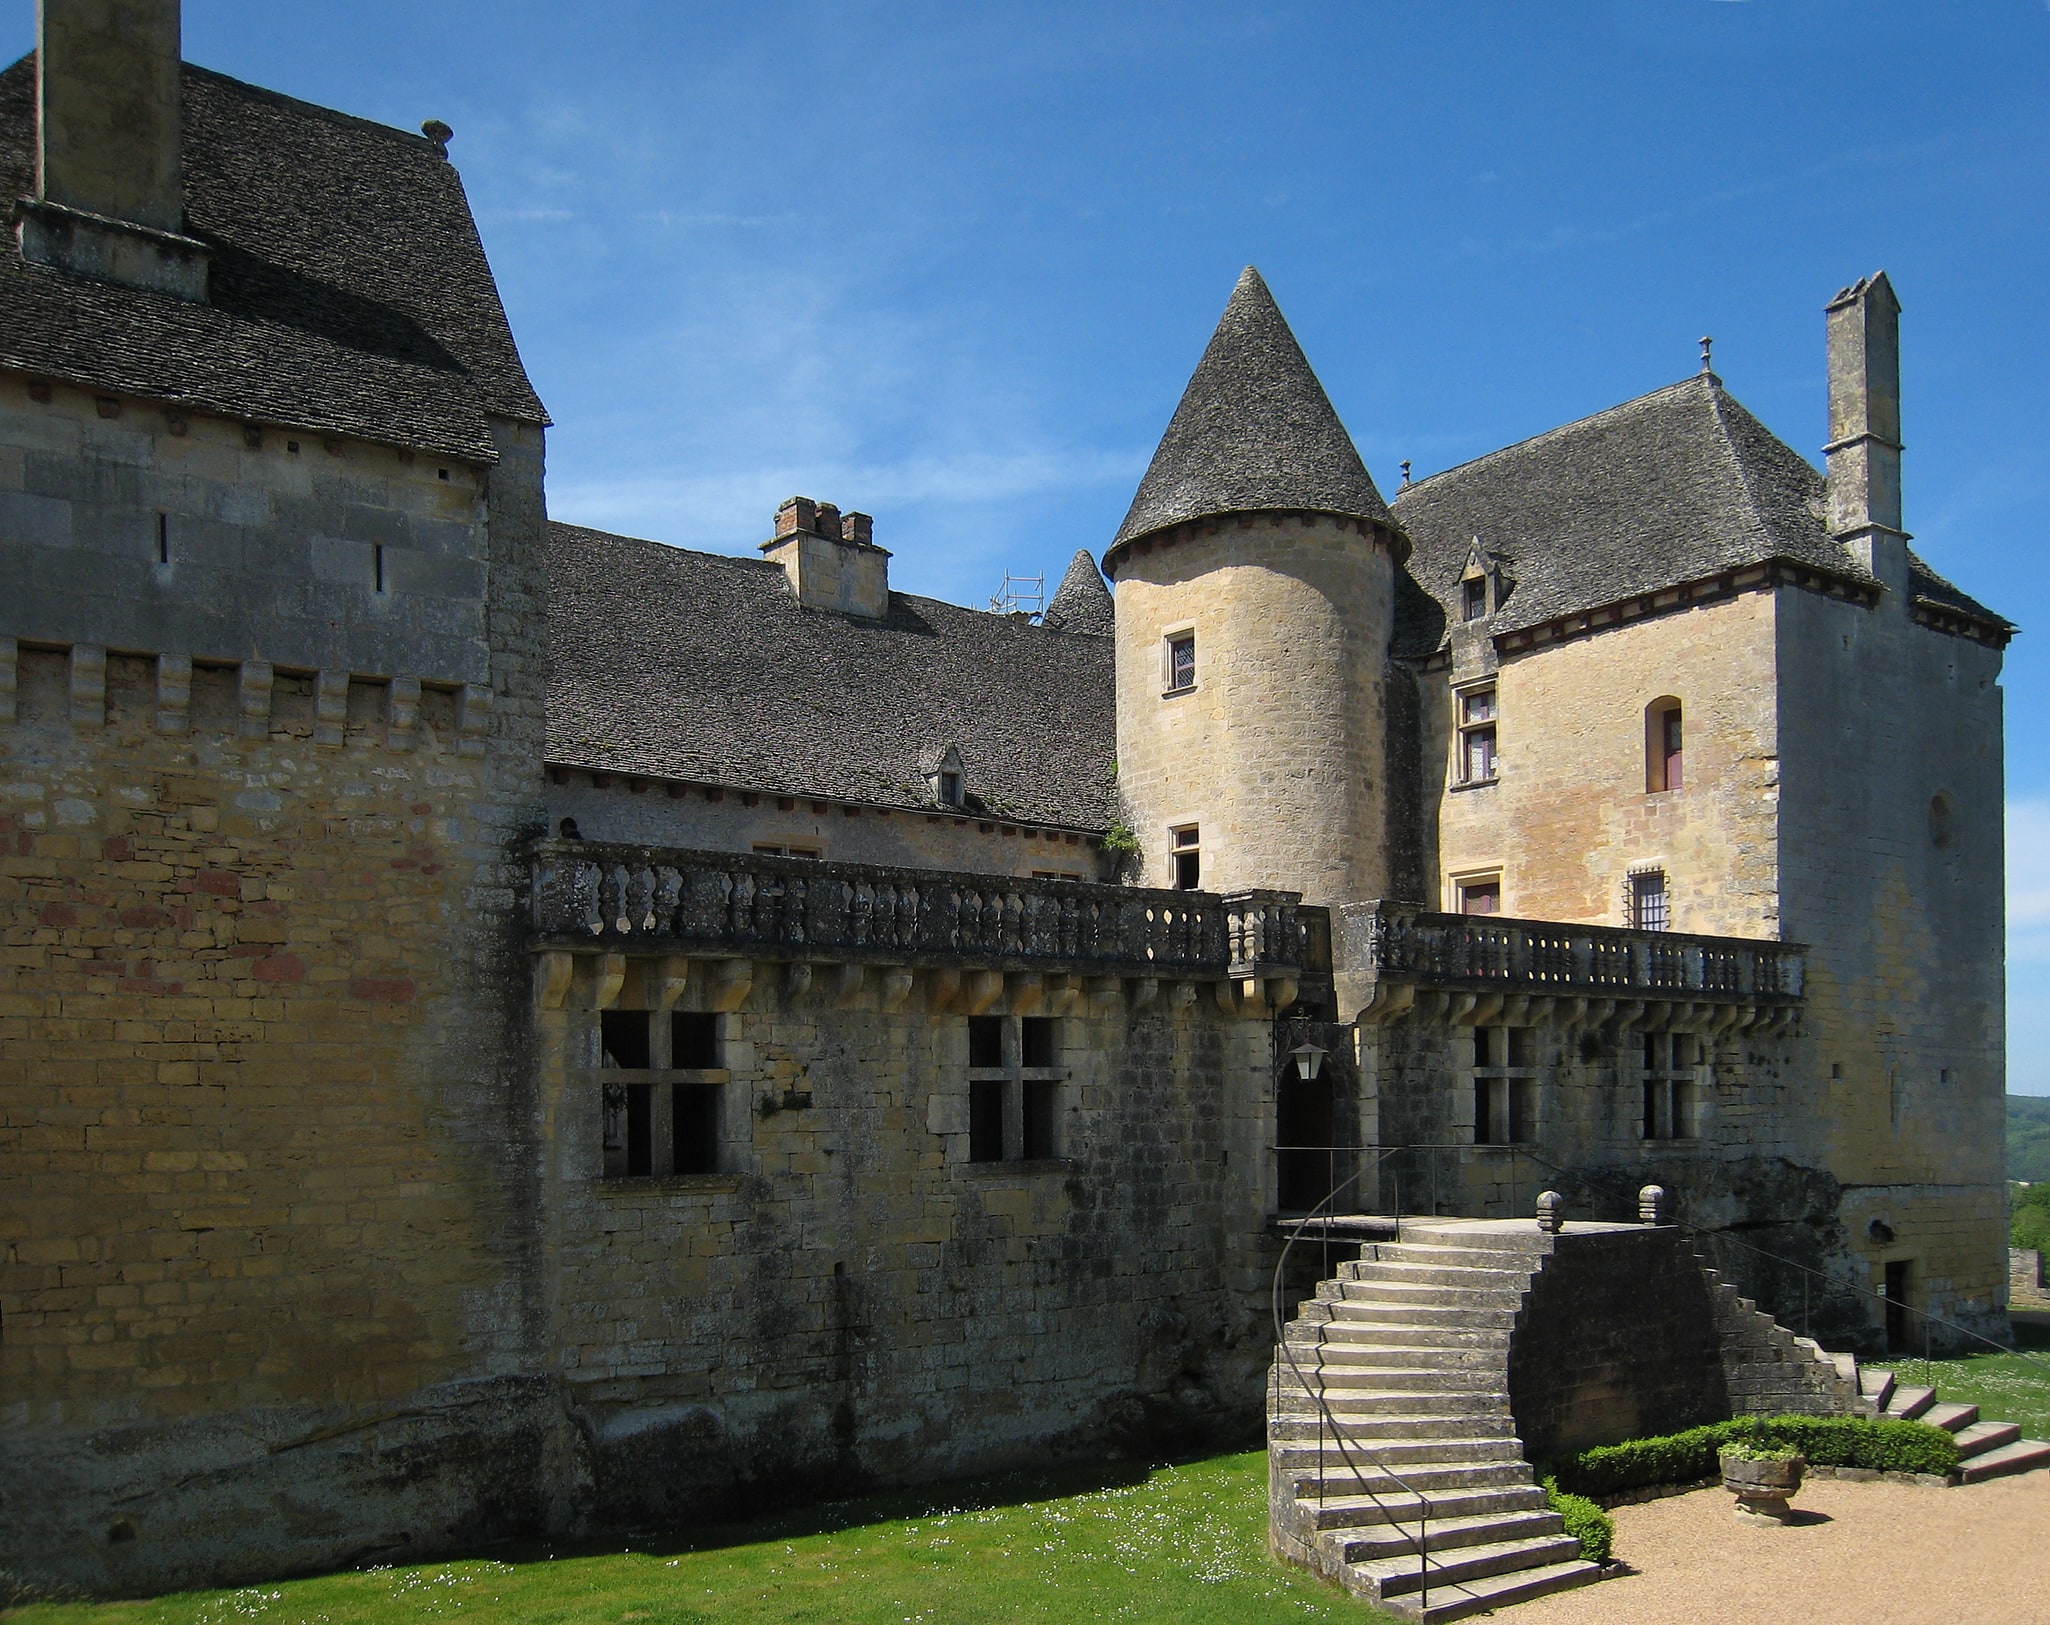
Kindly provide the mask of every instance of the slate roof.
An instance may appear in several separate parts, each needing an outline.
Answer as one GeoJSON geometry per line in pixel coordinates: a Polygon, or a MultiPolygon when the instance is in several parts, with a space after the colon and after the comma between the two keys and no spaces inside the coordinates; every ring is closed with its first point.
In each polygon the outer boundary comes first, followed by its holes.
{"type": "Polygon", "coordinates": [[[1106,568],[1116,574],[1112,554],[1130,540],[1198,517],[1270,510],[1327,512],[1385,522],[1389,511],[1258,270],[1248,266],[1242,275],[1186,389],[1106,557],[1106,568]]]}
{"type": "Polygon", "coordinates": [[[554,522],[551,559],[548,761],[560,765],[928,810],[935,806],[921,769],[950,743],[960,751],[971,809],[1022,822],[1095,831],[1108,827],[1115,811],[1113,645],[1107,640],[893,592],[887,617],[875,620],[800,606],[774,562],[712,555],[554,522]]]}
{"type": "Polygon", "coordinates": [[[1114,635],[1114,602],[1097,564],[1086,549],[1078,548],[1042,618],[1042,625],[1070,633],[1108,637],[1114,635]]]}
{"type": "MultiPolygon", "coordinates": [[[[1775,559],[1795,561],[1843,580],[1869,583],[1871,576],[1824,528],[1824,478],[1732,397],[1713,374],[1705,373],[1414,483],[1398,495],[1392,512],[1413,543],[1409,583],[1397,595],[1397,652],[1414,657],[1440,648],[1456,605],[1457,584],[1476,536],[1489,552],[1507,556],[1511,591],[1489,625],[1498,635],[1721,571],[1775,559]]],[[[1998,626],[2002,620],[1914,561],[1915,587],[1998,626]]]]}
{"type": "MultiPolygon", "coordinates": [[[[211,302],[204,304],[92,281],[24,261],[9,243],[0,255],[0,366],[273,425],[366,439],[477,462],[494,461],[488,415],[543,424],[547,417],[525,374],[457,173],[432,141],[263,90],[187,64],[184,68],[184,181],[188,234],[211,244],[211,302]]],[[[29,56],[0,73],[0,185],[8,198],[35,194],[34,61],[29,56]]]]}

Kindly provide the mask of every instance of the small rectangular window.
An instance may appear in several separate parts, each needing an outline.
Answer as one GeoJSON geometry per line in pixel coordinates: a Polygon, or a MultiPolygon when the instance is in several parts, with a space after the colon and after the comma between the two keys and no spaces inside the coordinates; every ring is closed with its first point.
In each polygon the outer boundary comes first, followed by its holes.
{"type": "Polygon", "coordinates": [[[1028,1069],[1049,1069],[1055,1065],[1054,1019],[1047,1017],[1025,1017],[1021,1024],[1022,1065],[1028,1069]]]}
{"type": "Polygon", "coordinates": [[[1200,835],[1198,826],[1190,825],[1171,829],[1172,881],[1174,889],[1194,891],[1200,889],[1201,879],[1200,835]]]}
{"type": "Polygon", "coordinates": [[[600,1013],[601,1066],[641,1071],[650,1067],[650,1015],[645,1010],[605,1010],[600,1013]]]}
{"type": "Polygon", "coordinates": [[[1465,691],[1458,696],[1458,751],[1457,774],[1459,782],[1467,784],[1489,783],[1497,779],[1497,715],[1496,692],[1493,686],[1465,691]]]}
{"type": "Polygon", "coordinates": [[[1193,632],[1172,634],[1166,641],[1166,687],[1170,694],[1194,688],[1196,679],[1196,640],[1193,632]]]}
{"type": "Polygon", "coordinates": [[[167,565],[170,561],[170,549],[168,525],[168,515],[163,512],[157,512],[156,519],[157,563],[167,565]]]}
{"type": "Polygon", "coordinates": [[[1486,613],[1487,585],[1485,577],[1475,577],[1463,581],[1462,619],[1470,622],[1484,617],[1486,613]]]}
{"type": "Polygon", "coordinates": [[[721,1065],[717,1026],[718,1018],[714,1013],[672,1012],[671,1021],[672,1048],[671,1066],[683,1069],[715,1069],[721,1065]]]}
{"type": "Polygon", "coordinates": [[[677,1084],[672,1087],[673,1168],[678,1175],[710,1174],[718,1172],[720,1086],[716,1085],[677,1084]]]}
{"type": "Polygon", "coordinates": [[[973,1162],[1000,1162],[1004,1160],[1004,1133],[1005,1099],[1008,1085],[1005,1079],[974,1080],[970,1084],[969,1160],[973,1162]]]}
{"type": "Polygon", "coordinates": [[[968,1020],[969,1050],[969,1066],[974,1069],[993,1069],[1003,1066],[1002,1045],[1002,1018],[997,1016],[970,1016],[968,1020]]]}
{"type": "Polygon", "coordinates": [[[1054,1079],[1028,1079],[1023,1082],[1022,1113],[1022,1156],[1026,1159],[1048,1159],[1056,1156],[1056,1115],[1059,1084],[1054,1079]]]}
{"type": "Polygon", "coordinates": [[[1484,915],[1499,914],[1502,909],[1502,884],[1499,876],[1490,876],[1460,882],[1458,886],[1460,913],[1472,915],[1484,915]]]}
{"type": "Polygon", "coordinates": [[[961,774],[952,772],[942,772],[937,775],[938,781],[936,793],[937,800],[942,804],[952,806],[960,806],[963,799],[961,774]]]}
{"type": "Polygon", "coordinates": [[[1670,918],[1669,899],[1664,871],[1660,870],[1630,875],[1631,926],[1637,930],[1662,932],[1669,928],[1670,918]]]}

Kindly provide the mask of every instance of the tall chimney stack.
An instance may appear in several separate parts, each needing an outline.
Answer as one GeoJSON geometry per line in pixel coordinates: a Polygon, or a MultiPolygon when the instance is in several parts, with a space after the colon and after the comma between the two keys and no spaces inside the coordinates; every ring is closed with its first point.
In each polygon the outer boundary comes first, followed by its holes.
{"type": "Polygon", "coordinates": [[[182,184],[181,37],[180,0],[39,0],[37,53],[38,195],[17,204],[17,226],[25,259],[76,273],[197,301],[206,298],[205,246],[185,235],[182,184]]]}
{"type": "Polygon", "coordinates": [[[1827,353],[1829,400],[1829,441],[1826,447],[1829,530],[1882,582],[1904,597],[1907,535],[1902,527],[1899,332],[1900,305],[1883,270],[1840,292],[1827,306],[1827,353]]]}

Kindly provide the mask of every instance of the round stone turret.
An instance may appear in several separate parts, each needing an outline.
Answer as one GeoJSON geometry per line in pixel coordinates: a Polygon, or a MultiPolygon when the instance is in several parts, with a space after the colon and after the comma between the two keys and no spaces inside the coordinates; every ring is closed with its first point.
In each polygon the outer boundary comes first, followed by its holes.
{"type": "Polygon", "coordinates": [[[1119,790],[1141,849],[1141,883],[1221,891],[1260,887],[1293,890],[1322,905],[1383,895],[1387,881],[1384,671],[1391,633],[1394,574],[1408,547],[1262,278],[1250,267],[1244,272],[1103,564],[1116,589],[1119,790]]]}

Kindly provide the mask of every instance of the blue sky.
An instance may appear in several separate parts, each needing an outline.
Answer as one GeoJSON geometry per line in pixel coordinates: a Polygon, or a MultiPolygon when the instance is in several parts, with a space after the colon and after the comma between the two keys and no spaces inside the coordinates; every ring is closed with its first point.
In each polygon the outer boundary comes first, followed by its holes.
{"type": "MultiPolygon", "coordinates": [[[[1835,289],[1883,265],[1902,296],[1908,525],[1937,569],[2031,627],[2050,513],[2050,5],[2034,0],[1586,0],[1569,7],[1428,0],[1307,4],[721,4],[186,0],[187,57],[277,89],[408,128],[444,118],[532,376],[552,412],[550,503],[556,516],[716,550],[748,550],[793,490],[874,513],[898,586],[980,604],[1009,570],[1057,574],[1071,550],[1108,540],[1241,265],[1260,265],[1384,490],[1404,457],[1430,472],[1689,374],[1705,332],[1729,388],[1811,458],[1823,442],[1822,304],[1835,289]]],[[[2008,665],[2012,1087],[2050,1094],[2050,758],[2030,748],[2050,687],[2050,625],[2013,645],[2008,665]]],[[[14,47],[30,45],[33,8],[16,0],[14,47]]]]}

